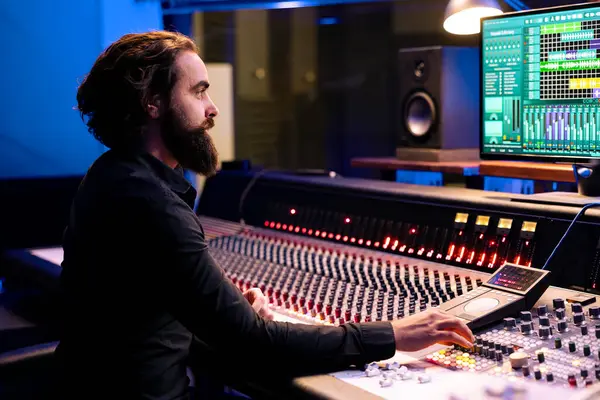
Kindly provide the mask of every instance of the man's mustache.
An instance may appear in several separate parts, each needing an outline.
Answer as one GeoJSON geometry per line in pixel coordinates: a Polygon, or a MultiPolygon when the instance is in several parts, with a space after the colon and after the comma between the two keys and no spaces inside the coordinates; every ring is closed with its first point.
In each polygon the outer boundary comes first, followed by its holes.
{"type": "Polygon", "coordinates": [[[213,128],[215,124],[213,119],[211,118],[207,118],[202,124],[202,128],[206,130],[213,128]]]}

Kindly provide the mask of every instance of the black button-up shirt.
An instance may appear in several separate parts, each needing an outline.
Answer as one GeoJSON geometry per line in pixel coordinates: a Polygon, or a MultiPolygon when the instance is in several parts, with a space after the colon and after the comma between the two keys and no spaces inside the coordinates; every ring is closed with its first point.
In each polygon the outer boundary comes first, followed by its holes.
{"type": "Polygon", "coordinates": [[[64,237],[64,258],[61,282],[64,301],[61,341],[57,353],[64,384],[77,390],[86,389],[78,398],[94,396],[109,398],[176,399],[185,397],[188,383],[186,367],[191,342],[194,335],[216,351],[248,360],[275,361],[278,368],[295,365],[341,368],[391,357],[395,349],[393,331],[389,322],[350,324],[338,327],[315,326],[267,321],[258,316],[241,292],[227,277],[211,256],[202,227],[193,209],[196,192],[179,169],[172,169],[150,154],[139,152],[120,153],[112,150],[102,155],[88,171],[73,202],[70,218],[64,237]]]}

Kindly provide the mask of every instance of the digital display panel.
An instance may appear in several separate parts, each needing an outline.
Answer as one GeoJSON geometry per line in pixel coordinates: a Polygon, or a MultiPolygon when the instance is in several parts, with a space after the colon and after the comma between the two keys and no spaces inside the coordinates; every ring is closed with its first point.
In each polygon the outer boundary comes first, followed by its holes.
{"type": "Polygon", "coordinates": [[[482,138],[481,143],[482,157],[512,158],[536,157],[540,158],[581,159],[600,158],[600,16],[600,6],[579,5],[483,18],[481,27],[482,125],[482,138]]]}
{"type": "Polygon", "coordinates": [[[545,271],[507,264],[491,277],[487,284],[495,286],[514,290],[522,292],[526,292],[540,279],[545,275],[545,271]]]}

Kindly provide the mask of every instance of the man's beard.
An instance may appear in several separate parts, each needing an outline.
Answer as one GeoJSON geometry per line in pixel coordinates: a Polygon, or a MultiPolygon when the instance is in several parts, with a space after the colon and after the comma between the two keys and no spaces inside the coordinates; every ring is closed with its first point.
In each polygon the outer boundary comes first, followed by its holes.
{"type": "Polygon", "coordinates": [[[206,131],[214,126],[214,119],[208,118],[199,126],[190,128],[185,119],[179,111],[170,107],[167,113],[161,124],[161,133],[162,139],[166,147],[179,164],[184,168],[205,176],[213,176],[216,172],[218,161],[218,153],[213,141],[206,131]]]}

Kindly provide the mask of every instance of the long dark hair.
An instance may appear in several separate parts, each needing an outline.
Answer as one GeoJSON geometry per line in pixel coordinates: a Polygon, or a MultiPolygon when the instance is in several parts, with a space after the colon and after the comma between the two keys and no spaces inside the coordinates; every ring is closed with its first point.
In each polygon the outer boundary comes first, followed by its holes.
{"type": "Polygon", "coordinates": [[[122,148],[138,142],[142,128],[147,121],[147,106],[155,95],[169,96],[176,79],[174,68],[174,62],[178,53],[184,50],[198,52],[196,44],[188,37],[179,33],[164,31],[154,31],[146,33],[124,35],[100,54],[89,73],[78,88],[77,97],[78,109],[90,132],[96,139],[109,148],[122,148]]]}

